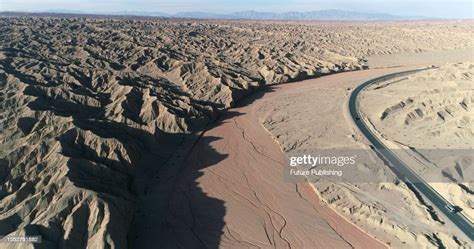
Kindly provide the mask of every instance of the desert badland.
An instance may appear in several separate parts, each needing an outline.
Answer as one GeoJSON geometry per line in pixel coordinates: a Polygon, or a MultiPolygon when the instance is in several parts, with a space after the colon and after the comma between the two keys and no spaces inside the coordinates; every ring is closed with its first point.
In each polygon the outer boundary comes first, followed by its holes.
{"type": "MultiPolygon", "coordinates": [[[[301,149],[341,148],[370,149],[370,145],[355,127],[347,112],[347,101],[351,90],[363,82],[382,75],[422,67],[436,67],[384,85],[370,88],[362,94],[361,111],[379,136],[398,149],[415,150],[441,148],[473,149],[473,51],[474,23],[469,21],[331,22],[223,21],[89,17],[10,17],[0,17],[0,235],[40,235],[42,240],[38,248],[404,248],[469,248],[473,243],[412,188],[399,179],[373,151],[373,156],[383,181],[360,183],[330,182],[313,179],[285,180],[282,172],[286,169],[285,153],[301,149]]],[[[473,209],[472,160],[452,161],[458,167],[444,168],[444,180],[431,184],[447,199],[463,209],[463,213],[474,219],[473,209]]],[[[37,248],[32,244],[4,243],[1,248],[37,248]]],[[[415,169],[422,173],[427,165],[415,169]]]]}

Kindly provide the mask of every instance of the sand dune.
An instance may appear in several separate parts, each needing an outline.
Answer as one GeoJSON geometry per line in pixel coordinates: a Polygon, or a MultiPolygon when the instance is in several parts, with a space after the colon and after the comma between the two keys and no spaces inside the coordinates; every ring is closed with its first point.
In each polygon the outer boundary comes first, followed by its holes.
{"type": "Polygon", "coordinates": [[[261,86],[298,80],[336,72],[360,69],[365,66],[365,57],[371,55],[469,47],[473,31],[472,22],[366,23],[352,24],[340,23],[199,22],[191,21],[65,18],[45,17],[0,18],[0,209],[0,234],[41,234],[45,247],[56,246],[67,248],[100,247],[123,248],[136,241],[141,230],[158,229],[166,219],[167,205],[180,163],[198,135],[224,110],[261,86]]]}

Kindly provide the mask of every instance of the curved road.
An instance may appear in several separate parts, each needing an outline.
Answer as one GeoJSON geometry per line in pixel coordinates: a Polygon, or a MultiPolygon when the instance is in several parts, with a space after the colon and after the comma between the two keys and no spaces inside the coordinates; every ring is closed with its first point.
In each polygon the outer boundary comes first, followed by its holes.
{"type": "Polygon", "coordinates": [[[349,107],[350,115],[361,132],[369,141],[374,147],[379,155],[380,155],[386,160],[394,173],[402,180],[412,185],[419,191],[448,218],[465,234],[472,240],[474,240],[474,228],[471,222],[460,212],[454,213],[449,211],[446,207],[449,203],[433,189],[406,164],[383,144],[370,130],[367,125],[361,117],[358,107],[358,94],[369,85],[396,78],[428,69],[418,69],[382,76],[368,81],[358,86],[352,92],[349,101],[349,107]]]}

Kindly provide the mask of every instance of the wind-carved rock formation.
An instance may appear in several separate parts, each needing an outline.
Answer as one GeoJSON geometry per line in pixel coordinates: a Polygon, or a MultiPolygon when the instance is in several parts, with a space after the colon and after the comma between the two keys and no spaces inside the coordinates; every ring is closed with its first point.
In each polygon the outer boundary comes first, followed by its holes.
{"type": "Polygon", "coordinates": [[[215,120],[219,113],[262,86],[298,80],[341,71],[362,69],[366,55],[470,46],[468,37],[472,37],[472,26],[459,23],[358,24],[288,23],[149,20],[101,19],[38,17],[0,18],[0,235],[15,234],[34,234],[42,236],[42,247],[55,248],[126,248],[137,201],[137,197],[147,193],[147,180],[160,176],[160,170],[189,135],[200,131],[215,120]]]}

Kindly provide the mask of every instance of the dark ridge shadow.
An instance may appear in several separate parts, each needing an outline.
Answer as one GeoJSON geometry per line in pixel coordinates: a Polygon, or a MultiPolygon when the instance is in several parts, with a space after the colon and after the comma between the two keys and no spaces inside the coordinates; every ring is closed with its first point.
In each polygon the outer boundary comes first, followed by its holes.
{"type": "MultiPolygon", "coordinates": [[[[34,110],[53,111],[54,115],[72,117],[74,126],[84,131],[89,131],[100,137],[117,139],[125,148],[130,158],[131,163],[125,163],[125,160],[112,160],[98,155],[96,151],[84,144],[84,137],[78,129],[73,128],[59,137],[62,149],[61,153],[70,158],[67,163],[69,169],[67,177],[78,187],[95,191],[102,200],[109,203],[112,198],[124,203],[131,203],[137,207],[137,211],[133,216],[124,209],[117,211],[119,216],[131,219],[131,228],[126,238],[123,234],[111,233],[110,238],[115,242],[133,248],[218,248],[223,234],[225,210],[224,201],[210,197],[198,186],[198,180],[202,175],[201,170],[218,163],[228,156],[217,153],[212,147],[212,143],[222,138],[202,136],[192,148],[198,149],[198,154],[192,152],[187,156],[181,157],[182,165],[167,165],[168,161],[187,135],[159,132],[152,134],[140,129],[131,127],[126,124],[107,120],[100,109],[75,102],[52,98],[38,91],[33,84],[25,88],[25,93],[38,98],[28,106],[34,110]],[[204,152],[207,160],[200,159],[204,152]],[[199,223],[193,220],[198,217],[199,223]]],[[[239,107],[251,104],[257,99],[263,97],[265,93],[273,91],[273,87],[261,88],[255,93],[239,101],[239,107]]],[[[215,127],[243,114],[231,110],[221,112],[220,119],[211,126],[215,127]]],[[[43,244],[35,244],[33,248],[52,248],[62,246],[67,241],[48,240],[47,235],[43,244]]],[[[45,227],[40,228],[31,226],[32,234],[54,234],[58,232],[45,227]]],[[[206,104],[208,102],[190,99],[198,104],[206,104]]],[[[221,106],[215,105],[216,112],[221,106]]],[[[84,243],[87,241],[76,241],[76,243],[84,243]]],[[[214,119],[218,115],[214,113],[214,119]]]]}
{"type": "Polygon", "coordinates": [[[31,244],[32,248],[37,249],[53,249],[60,248],[60,241],[59,243],[60,238],[59,237],[54,235],[54,233],[51,233],[51,229],[45,227],[45,226],[38,224],[30,224],[26,226],[25,225],[24,230],[26,235],[33,236],[41,236],[41,243],[33,243],[31,244]]]}
{"type": "Polygon", "coordinates": [[[474,195],[474,191],[472,190],[466,185],[462,183],[458,183],[458,184],[460,187],[462,189],[469,194],[474,195]]]}
{"type": "MultiPolygon", "coordinates": [[[[212,147],[212,143],[222,138],[202,135],[190,149],[186,148],[191,152],[181,156],[177,154],[172,164],[165,164],[157,170],[149,171],[152,179],[145,181],[145,192],[138,197],[138,208],[132,223],[132,229],[129,234],[129,248],[218,248],[225,224],[223,220],[225,213],[224,201],[210,197],[198,186],[198,180],[202,175],[200,170],[218,163],[228,156],[220,154],[212,147]],[[204,155],[207,160],[201,160],[204,155]],[[199,151],[198,157],[195,151],[199,151]]],[[[238,112],[229,111],[217,122],[212,126],[217,126],[226,121],[242,114],[238,112]]]]}
{"type": "Polygon", "coordinates": [[[126,101],[122,103],[123,113],[121,114],[129,119],[130,119],[139,124],[143,125],[147,124],[140,118],[140,114],[143,103],[143,93],[141,92],[136,88],[132,88],[132,89],[126,96],[126,101]]]}
{"type": "MultiPolygon", "coordinates": [[[[49,249],[76,248],[86,248],[87,245],[83,245],[84,235],[88,233],[87,229],[87,225],[88,219],[78,219],[75,216],[74,220],[75,224],[69,232],[69,237],[65,240],[61,235],[61,231],[58,231],[59,227],[56,229],[47,227],[40,224],[28,224],[23,228],[26,236],[40,236],[40,243],[31,243],[32,248],[37,249],[49,249]]],[[[89,217],[89,211],[86,205],[82,204],[75,212],[84,217],[89,217]]]]}
{"type": "MultiPolygon", "coordinates": [[[[10,164],[8,160],[0,158],[0,184],[3,184],[6,180],[8,175],[10,174],[9,171],[10,166],[8,165],[10,164]]],[[[2,192],[2,190],[0,190],[0,198],[4,198],[3,197],[5,193],[2,192]]]]}
{"type": "MultiPolygon", "coordinates": [[[[37,98],[27,106],[33,110],[40,111],[51,111],[54,115],[72,118],[75,127],[57,138],[62,148],[61,153],[69,158],[67,163],[68,171],[67,176],[77,187],[94,191],[102,201],[113,207],[114,217],[121,217],[123,221],[110,221],[113,225],[118,224],[131,227],[127,234],[113,229],[109,230],[108,238],[121,248],[218,248],[223,234],[225,210],[224,201],[208,196],[198,185],[198,179],[203,176],[202,169],[215,165],[229,156],[216,151],[211,145],[222,138],[203,135],[191,146],[178,151],[186,138],[197,135],[193,134],[167,133],[159,131],[153,133],[118,122],[109,120],[104,115],[103,107],[92,106],[55,96],[49,96],[45,93],[44,86],[39,84],[29,75],[16,70],[9,64],[13,61],[7,61],[1,64],[7,72],[14,75],[27,85],[24,94],[37,98]],[[124,148],[131,163],[122,158],[112,160],[99,154],[85,142],[84,131],[89,131],[98,137],[116,139],[124,148]],[[133,214],[128,206],[136,207],[133,214]]],[[[119,83],[139,88],[156,88],[154,94],[163,102],[184,94],[176,87],[163,80],[134,78],[130,76],[119,83]],[[170,93],[174,96],[163,94],[170,93]]],[[[31,224],[26,227],[32,235],[39,234],[45,237],[44,244],[35,244],[33,248],[59,248],[63,245],[61,224],[52,221],[49,227],[31,224]]],[[[222,104],[194,99],[188,95],[193,106],[211,106],[214,111],[207,113],[209,120],[219,120],[208,128],[216,127],[244,113],[224,109],[222,104]]],[[[249,105],[269,92],[274,91],[273,87],[267,87],[260,82],[260,86],[234,93],[239,96],[237,107],[249,105]]],[[[107,104],[108,95],[91,95],[89,82],[85,79],[79,82],[84,86],[70,90],[75,94],[96,98],[103,105],[107,104]]],[[[78,241],[74,240],[74,247],[87,247],[87,239],[78,241]]],[[[24,120],[18,123],[26,131],[30,130],[31,122],[24,120]]],[[[136,118],[136,110],[130,109],[129,118],[136,118]]],[[[17,230],[19,221],[15,224],[7,230],[17,230]]],[[[203,127],[194,130],[196,134],[205,130],[203,127]]],[[[82,215],[83,219],[87,219],[89,215],[82,215]]],[[[127,96],[132,99],[137,96],[127,96]]]]}
{"type": "MultiPolygon", "coordinates": [[[[274,92],[277,86],[275,85],[263,85],[255,89],[255,91],[251,94],[246,95],[245,97],[241,98],[233,108],[235,108],[247,106],[252,104],[257,100],[263,97],[264,97],[265,94],[269,93],[274,92]]],[[[232,112],[230,108],[228,111],[223,114],[227,114],[228,112],[232,112]]]]}
{"type": "MultiPolygon", "coordinates": [[[[150,229],[143,234],[135,232],[134,243],[130,244],[129,248],[164,248],[168,249],[181,248],[188,248],[192,249],[196,248],[219,248],[221,239],[225,225],[224,218],[226,212],[223,200],[210,197],[200,189],[198,180],[203,174],[201,170],[217,164],[229,156],[218,153],[212,146],[212,143],[221,139],[220,137],[208,136],[204,133],[192,148],[188,154],[181,163],[182,164],[168,181],[173,185],[172,189],[161,190],[168,193],[168,197],[162,201],[167,204],[159,210],[154,209],[163,216],[156,220],[161,220],[161,227],[157,230],[150,229]],[[151,237],[155,233],[157,237],[151,237]]],[[[261,98],[267,93],[275,91],[275,87],[270,86],[260,88],[254,93],[242,99],[236,107],[242,107],[254,103],[257,99],[261,98]]],[[[219,126],[243,114],[229,109],[221,114],[218,120],[209,129],[219,126]]],[[[161,172],[160,175],[166,175],[161,172]]]]}
{"type": "MultiPolygon", "coordinates": [[[[121,217],[122,221],[110,220],[111,224],[125,224],[124,229],[128,229],[132,219],[139,215],[126,207],[137,207],[137,198],[147,198],[152,194],[159,195],[150,202],[139,202],[146,205],[150,212],[144,214],[144,220],[148,220],[157,210],[160,217],[152,227],[132,227],[128,235],[113,228],[109,229],[107,236],[120,248],[156,248],[156,238],[161,237],[160,229],[171,221],[165,213],[171,203],[181,203],[169,199],[176,186],[177,165],[171,170],[164,167],[188,134],[176,134],[157,131],[153,134],[144,130],[132,127],[124,123],[108,120],[101,107],[96,107],[55,96],[49,96],[41,86],[27,75],[16,70],[7,63],[3,63],[4,68],[28,85],[23,93],[37,98],[27,106],[34,111],[51,111],[53,115],[71,117],[74,127],[57,138],[61,145],[61,153],[68,158],[67,164],[68,170],[67,177],[75,186],[96,192],[99,199],[114,208],[111,212],[111,218],[121,217]],[[130,161],[120,158],[113,160],[101,155],[86,142],[86,130],[101,138],[117,140],[123,146],[130,161]],[[155,242],[141,247],[132,246],[139,240],[130,236],[135,230],[141,234],[148,234],[147,240],[155,242]],[[159,190],[170,190],[166,192],[151,192],[157,185],[159,190]],[[152,181],[157,177],[157,181],[152,181]]],[[[197,185],[196,179],[201,176],[200,169],[215,164],[227,156],[216,153],[209,144],[219,138],[202,138],[200,142],[200,149],[206,148],[212,160],[201,162],[188,169],[186,179],[192,178],[186,185],[176,188],[179,193],[191,195],[193,205],[197,203],[212,210],[212,215],[204,219],[205,223],[198,225],[198,231],[207,231],[201,235],[192,236],[196,230],[195,226],[188,227],[189,223],[180,223],[176,230],[165,229],[161,232],[177,231],[188,239],[183,241],[187,248],[217,248],[222,234],[225,209],[223,201],[208,197],[197,185]]],[[[52,219],[47,227],[31,224],[26,227],[31,235],[43,235],[44,243],[31,245],[35,248],[61,248],[69,244],[79,248],[87,248],[87,240],[71,238],[65,240],[61,224],[52,219]]],[[[85,213],[74,218],[80,226],[73,228],[73,232],[84,235],[83,227],[90,214],[87,209],[80,207],[85,213]]],[[[175,248],[183,238],[179,236],[164,236],[162,247],[175,248]]],[[[18,215],[14,220],[8,220],[3,224],[10,224],[1,231],[6,233],[17,230],[22,219],[18,215]]],[[[17,125],[25,132],[29,132],[34,124],[33,120],[22,119],[17,125]]],[[[75,94],[91,97],[87,90],[72,89],[75,94]]],[[[195,209],[181,209],[184,214],[193,214],[195,209]]],[[[230,118],[241,114],[229,112],[226,117],[230,118]]],[[[174,94],[179,95],[178,89],[169,88],[174,94]]],[[[206,102],[190,99],[198,105],[206,102]]],[[[160,87],[169,87],[165,84],[159,84],[160,87]]],[[[159,96],[165,100],[170,96],[159,96]]],[[[190,203],[184,208],[193,207],[190,203]]],[[[220,108],[216,104],[214,108],[220,108]]]]}
{"type": "MultiPolygon", "coordinates": [[[[41,236],[41,243],[30,243],[31,247],[35,249],[51,249],[58,248],[58,243],[56,243],[59,238],[54,238],[49,234],[47,233],[44,226],[36,224],[28,224],[23,228],[25,236],[41,236]],[[54,243],[51,241],[55,241],[54,243]]],[[[0,236],[4,236],[17,230],[19,225],[22,221],[22,219],[19,215],[15,213],[7,218],[0,220],[0,236]]],[[[2,244],[8,242],[0,242],[0,246],[2,244]]]]}
{"type": "Polygon", "coordinates": [[[10,233],[15,231],[17,227],[21,222],[22,220],[20,216],[16,213],[5,218],[0,220],[0,236],[4,236],[10,233]]]}
{"type": "MultiPolygon", "coordinates": [[[[212,142],[222,139],[217,137],[205,137],[200,139],[195,148],[198,149],[196,153],[192,153],[185,162],[186,168],[181,172],[172,195],[167,204],[167,211],[164,217],[164,222],[157,235],[156,240],[157,248],[218,248],[225,224],[223,220],[225,213],[224,201],[219,199],[213,198],[204,193],[198,185],[198,179],[203,175],[200,170],[216,164],[227,157],[215,151],[210,145],[212,142]],[[207,160],[200,160],[200,156],[204,156],[207,160]]],[[[155,248],[150,244],[135,243],[139,246],[130,248],[155,248]]],[[[149,237],[147,240],[151,242],[149,237]]]]}
{"type": "Polygon", "coordinates": [[[21,117],[23,118],[19,118],[18,121],[17,125],[23,134],[29,134],[34,126],[37,122],[38,121],[36,118],[28,117],[21,117]]]}

